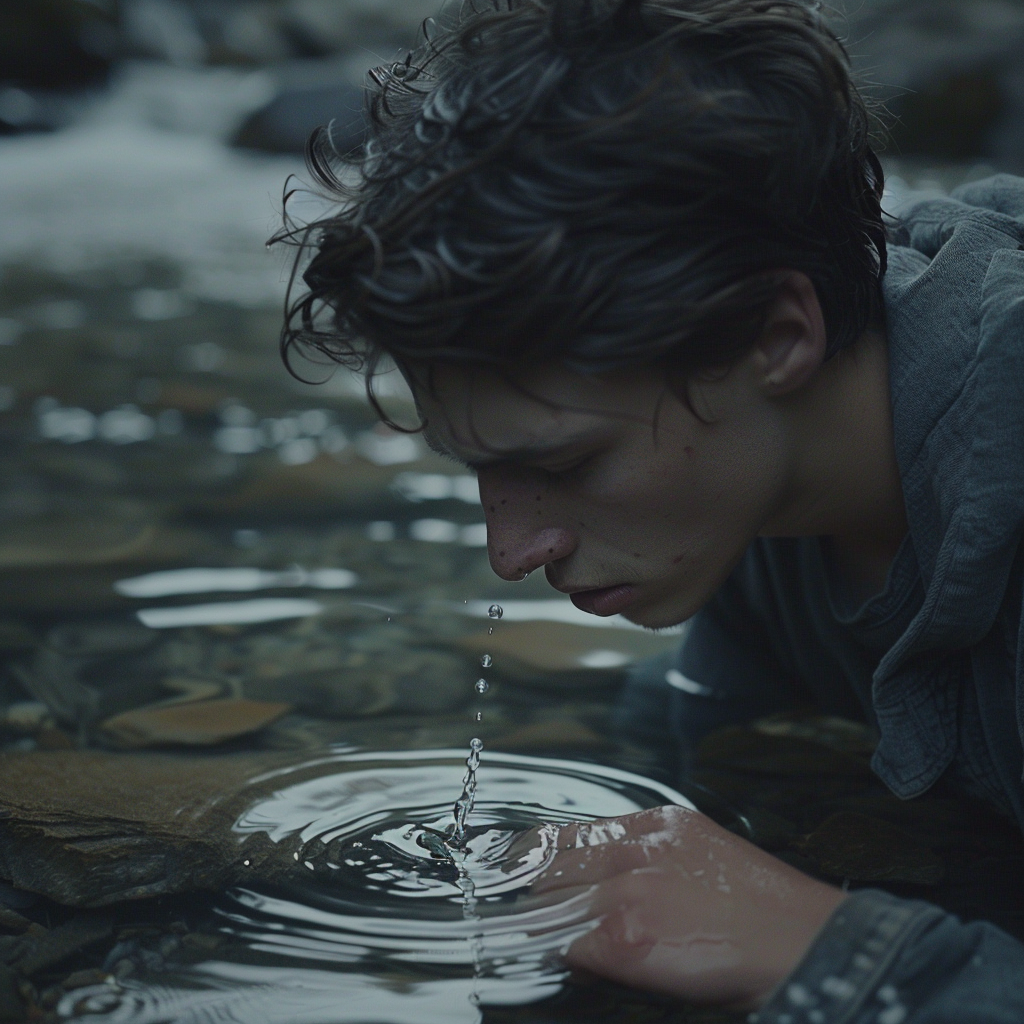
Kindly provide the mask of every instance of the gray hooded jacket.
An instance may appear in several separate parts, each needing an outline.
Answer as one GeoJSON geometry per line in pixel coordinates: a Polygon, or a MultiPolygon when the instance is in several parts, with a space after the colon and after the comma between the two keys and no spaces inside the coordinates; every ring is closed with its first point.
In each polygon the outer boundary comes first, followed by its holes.
{"type": "MultiPolygon", "coordinates": [[[[882,593],[862,605],[852,599],[818,538],[755,541],[720,593],[695,619],[676,664],[686,683],[675,705],[676,732],[690,738],[715,726],[809,700],[825,712],[868,718],[881,737],[871,767],[895,794],[907,799],[925,792],[940,776],[1024,823],[1024,648],[1021,539],[1024,510],[1024,179],[1000,175],[909,208],[890,247],[885,291],[895,443],[910,528],[882,593]]],[[[761,1024],[829,1024],[1024,1021],[1024,946],[988,923],[963,924],[935,907],[866,890],[845,901],[795,973],[756,1017],[761,1024]]]]}

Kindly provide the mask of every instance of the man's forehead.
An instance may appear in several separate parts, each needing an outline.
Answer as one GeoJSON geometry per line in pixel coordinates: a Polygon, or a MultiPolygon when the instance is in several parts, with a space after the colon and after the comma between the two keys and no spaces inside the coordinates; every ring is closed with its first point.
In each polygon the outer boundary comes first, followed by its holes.
{"type": "Polygon", "coordinates": [[[438,452],[478,465],[498,460],[539,458],[582,440],[591,433],[597,425],[598,416],[575,413],[548,416],[520,414],[508,409],[500,416],[494,408],[479,416],[466,416],[464,410],[452,410],[438,403],[433,409],[425,410],[427,423],[424,434],[428,444],[438,452]]]}
{"type": "Polygon", "coordinates": [[[535,375],[530,379],[510,379],[493,372],[447,369],[436,374],[428,386],[414,387],[418,405],[427,423],[426,438],[435,449],[465,461],[479,462],[538,456],[570,445],[599,427],[614,410],[608,400],[601,401],[602,384],[593,378],[588,379],[569,372],[535,375]]]}

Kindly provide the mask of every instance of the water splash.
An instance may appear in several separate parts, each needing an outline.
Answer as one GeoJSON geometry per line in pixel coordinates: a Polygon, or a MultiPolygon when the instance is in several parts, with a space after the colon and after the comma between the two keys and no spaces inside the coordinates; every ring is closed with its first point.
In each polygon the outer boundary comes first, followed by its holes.
{"type": "Polygon", "coordinates": [[[452,843],[457,847],[461,847],[465,843],[467,821],[474,807],[477,787],[477,774],[484,745],[481,739],[474,737],[470,742],[470,752],[465,762],[467,770],[463,780],[463,787],[462,792],[455,804],[453,810],[455,821],[452,843]]]}

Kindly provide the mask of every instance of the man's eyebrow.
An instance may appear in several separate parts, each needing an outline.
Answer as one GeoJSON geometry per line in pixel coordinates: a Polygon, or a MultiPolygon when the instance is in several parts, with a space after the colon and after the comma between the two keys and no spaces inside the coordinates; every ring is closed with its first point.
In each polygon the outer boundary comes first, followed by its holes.
{"type": "Polygon", "coordinates": [[[468,458],[458,454],[440,439],[425,433],[424,439],[428,446],[437,453],[475,470],[494,464],[511,461],[524,462],[546,458],[563,453],[586,439],[582,436],[560,439],[549,444],[534,444],[505,449],[496,449],[478,458],[468,458]]]}

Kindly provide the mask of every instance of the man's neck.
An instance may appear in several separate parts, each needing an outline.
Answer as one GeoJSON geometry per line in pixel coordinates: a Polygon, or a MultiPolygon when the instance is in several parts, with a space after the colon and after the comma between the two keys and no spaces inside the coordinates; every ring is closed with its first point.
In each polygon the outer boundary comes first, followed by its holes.
{"type": "Polygon", "coordinates": [[[797,454],[794,478],[795,499],[786,520],[770,531],[775,535],[816,535],[828,537],[833,557],[858,596],[867,597],[884,588],[888,571],[907,529],[903,497],[894,444],[886,340],[881,332],[866,332],[855,344],[825,364],[813,386],[792,411],[797,454]]]}

